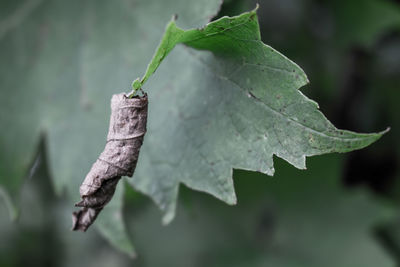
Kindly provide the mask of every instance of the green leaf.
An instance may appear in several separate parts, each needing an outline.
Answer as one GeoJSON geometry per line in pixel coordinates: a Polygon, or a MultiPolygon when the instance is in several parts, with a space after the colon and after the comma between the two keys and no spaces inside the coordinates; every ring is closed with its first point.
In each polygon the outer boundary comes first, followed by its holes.
{"type": "Polygon", "coordinates": [[[170,222],[174,215],[179,184],[183,183],[190,188],[209,193],[229,204],[236,204],[236,199],[232,178],[232,168],[254,170],[272,175],[274,171],[272,156],[276,155],[300,169],[305,169],[305,157],[334,152],[346,152],[365,147],[377,140],[384,132],[373,134],[361,134],[336,129],[323,115],[318,109],[318,104],[304,96],[298,89],[309,81],[301,68],[281,54],[261,41],[256,10],[234,17],[224,17],[201,28],[185,31],[176,27],[175,21],[169,22],[164,36],[142,80],[142,85],[156,69],[175,44],[182,43],[199,50],[207,50],[212,52],[200,52],[182,47],[166,61],[166,66],[162,65],[155,79],[148,85],[151,104],[149,114],[149,127],[136,175],[131,181],[135,188],[152,197],[165,213],[164,223],[170,222]]]}
{"type": "MultiPolygon", "coordinates": [[[[200,29],[182,31],[171,22],[169,31],[179,36],[169,42],[163,41],[149,68],[150,72],[142,80],[149,78],[167,54],[172,53],[146,85],[150,98],[149,127],[135,176],[130,182],[138,189],[153,198],[165,213],[164,222],[170,221],[174,215],[179,184],[183,183],[194,189],[207,192],[230,204],[236,203],[232,179],[232,168],[251,169],[273,174],[273,154],[277,155],[299,168],[305,168],[305,156],[334,152],[344,152],[363,147],[377,140],[382,133],[368,135],[336,130],[318,110],[316,103],[308,99],[297,89],[307,83],[307,78],[300,68],[275,50],[263,44],[260,40],[256,13],[253,11],[234,18],[223,18],[200,29]],[[171,51],[178,41],[191,47],[205,51],[197,51],[180,46],[171,51]]],[[[60,193],[67,191],[70,206],[79,199],[79,185],[104,146],[109,114],[109,103],[111,95],[127,88],[133,74],[143,72],[162,33],[164,26],[174,13],[179,15],[179,24],[185,28],[197,27],[205,24],[219,9],[220,0],[118,1],[66,1],[35,1],[28,5],[23,1],[1,2],[7,12],[1,21],[0,46],[0,124],[2,128],[0,143],[0,184],[14,200],[18,199],[19,190],[33,161],[40,134],[45,134],[50,169],[56,191],[60,193]]],[[[121,216],[109,218],[104,214],[98,217],[98,225],[103,234],[124,251],[133,253],[121,216]]],[[[121,198],[115,199],[119,215],[122,207],[121,198]]],[[[168,34],[161,40],[169,40],[168,34]]]]}

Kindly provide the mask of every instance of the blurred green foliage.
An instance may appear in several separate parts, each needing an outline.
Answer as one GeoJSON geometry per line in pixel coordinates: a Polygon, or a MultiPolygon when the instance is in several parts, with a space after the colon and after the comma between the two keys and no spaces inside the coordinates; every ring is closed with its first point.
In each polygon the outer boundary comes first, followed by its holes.
{"type": "MultiPolygon", "coordinates": [[[[369,132],[391,126],[392,130],[379,142],[367,149],[345,155],[332,155],[308,160],[308,170],[300,171],[280,160],[276,160],[276,175],[271,177],[244,171],[235,171],[234,176],[239,202],[237,206],[230,207],[208,196],[182,188],[182,197],[176,219],[170,226],[162,227],[159,222],[160,214],[148,199],[126,187],[124,211],[129,234],[134,238],[138,257],[133,264],[129,257],[116,251],[92,229],[85,234],[69,232],[71,203],[63,198],[54,196],[46,160],[45,147],[41,145],[36,167],[23,186],[20,217],[16,223],[11,223],[4,205],[0,202],[0,266],[161,266],[388,266],[394,266],[395,260],[400,265],[400,245],[399,222],[394,211],[400,203],[400,158],[400,110],[398,106],[400,78],[400,2],[387,0],[349,1],[265,0],[260,2],[259,15],[263,41],[282,52],[301,66],[312,83],[302,90],[307,96],[318,101],[322,110],[337,127],[356,131],[369,132]]],[[[219,15],[234,15],[253,8],[255,4],[252,0],[226,1],[219,15]]],[[[16,8],[15,2],[7,1],[1,4],[0,19],[16,8]]],[[[2,76],[7,66],[0,64],[2,76]]],[[[0,38],[6,29],[3,25],[0,29],[0,38]]],[[[6,105],[8,100],[3,98],[0,103],[6,105]]],[[[6,133],[2,131],[0,138],[6,133]]]]}

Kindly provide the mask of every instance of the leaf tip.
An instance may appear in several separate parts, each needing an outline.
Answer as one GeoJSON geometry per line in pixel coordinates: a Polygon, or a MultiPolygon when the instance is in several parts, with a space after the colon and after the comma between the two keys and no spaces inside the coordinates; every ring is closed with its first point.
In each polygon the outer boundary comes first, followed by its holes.
{"type": "Polygon", "coordinates": [[[231,206],[237,205],[237,197],[235,193],[235,191],[233,191],[233,194],[229,194],[229,197],[228,198],[223,200],[224,201],[229,205],[233,205],[231,206]]]}
{"type": "Polygon", "coordinates": [[[259,8],[259,4],[257,2],[255,8],[247,13],[247,14],[251,16],[248,17],[252,20],[254,20],[258,21],[257,14],[257,12],[259,8]]]}
{"type": "Polygon", "coordinates": [[[383,135],[390,131],[390,127],[388,127],[384,130],[376,133],[360,134],[356,134],[359,135],[355,138],[364,139],[358,145],[352,146],[347,149],[343,152],[348,152],[350,151],[364,148],[374,143],[380,139],[383,135]]]}
{"type": "Polygon", "coordinates": [[[387,133],[391,130],[391,128],[389,125],[386,129],[381,132],[381,135],[383,135],[387,133]]]}
{"type": "Polygon", "coordinates": [[[380,138],[391,130],[391,127],[388,126],[386,129],[375,134],[375,140],[372,141],[371,144],[375,142],[380,139],[380,138]]]}
{"type": "Polygon", "coordinates": [[[132,246],[132,250],[131,248],[129,252],[127,252],[127,253],[130,259],[131,258],[132,260],[137,259],[138,255],[137,254],[133,248],[132,246]]]}
{"type": "Polygon", "coordinates": [[[370,134],[372,135],[376,136],[375,137],[372,143],[380,139],[380,138],[391,130],[391,127],[387,127],[385,130],[378,132],[374,134],[370,134]]]}
{"type": "Polygon", "coordinates": [[[165,214],[162,219],[162,225],[165,226],[169,224],[174,218],[175,217],[175,213],[170,211],[169,211],[166,213],[165,214]]]}

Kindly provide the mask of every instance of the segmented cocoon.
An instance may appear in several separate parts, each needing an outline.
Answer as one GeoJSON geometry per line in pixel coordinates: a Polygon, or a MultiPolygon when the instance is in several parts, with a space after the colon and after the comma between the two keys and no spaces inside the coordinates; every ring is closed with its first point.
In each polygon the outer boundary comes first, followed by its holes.
{"type": "Polygon", "coordinates": [[[113,95],[111,102],[111,113],[109,130],[107,138],[107,142],[104,150],[101,154],[90,170],[80,188],[81,201],[74,206],[81,207],[79,211],[73,213],[73,225],[72,230],[77,230],[86,231],[90,225],[94,222],[97,216],[106,204],[111,200],[121,176],[133,176],[137,163],[140,150],[146,130],[148,103],[147,95],[128,98],[124,93],[113,95]]]}

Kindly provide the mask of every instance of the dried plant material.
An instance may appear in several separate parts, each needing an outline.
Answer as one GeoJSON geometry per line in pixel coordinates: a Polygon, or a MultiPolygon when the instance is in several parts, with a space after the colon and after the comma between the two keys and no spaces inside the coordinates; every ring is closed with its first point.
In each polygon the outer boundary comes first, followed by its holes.
{"type": "Polygon", "coordinates": [[[80,188],[81,201],[74,206],[81,207],[83,209],[73,213],[73,225],[72,230],[77,230],[86,231],[90,225],[94,222],[97,216],[106,204],[111,200],[121,176],[133,176],[136,166],[140,150],[146,130],[147,114],[147,106],[148,102],[147,95],[140,97],[129,98],[123,93],[117,95],[113,95],[111,102],[111,112],[110,125],[105,148],[90,170],[80,188]]]}

